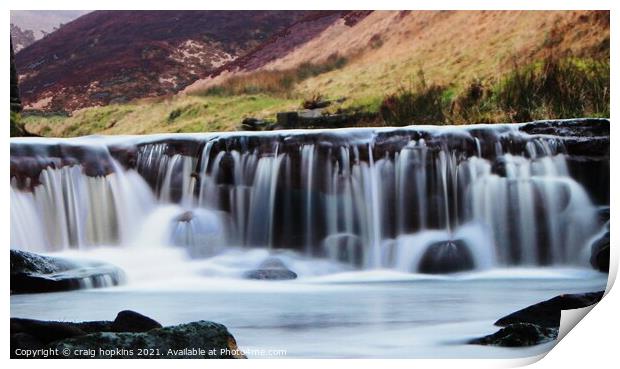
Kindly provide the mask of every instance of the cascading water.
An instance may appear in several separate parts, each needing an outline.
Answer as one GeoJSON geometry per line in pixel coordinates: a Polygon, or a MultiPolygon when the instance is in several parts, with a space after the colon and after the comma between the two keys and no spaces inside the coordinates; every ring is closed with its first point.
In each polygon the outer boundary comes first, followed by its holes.
{"type": "MultiPolygon", "coordinates": [[[[563,132],[564,122],[546,124],[477,126],[457,128],[349,129],[329,131],[283,131],[279,132],[98,138],[98,146],[86,139],[64,140],[15,139],[11,143],[11,248],[48,252],[104,246],[184,247],[192,258],[212,257],[230,249],[261,248],[275,252],[288,250],[309,259],[325,258],[349,268],[388,268],[406,272],[418,272],[425,261],[446,255],[471,262],[476,269],[515,265],[578,265],[586,262],[583,256],[589,241],[602,227],[596,215],[597,205],[603,205],[588,176],[609,167],[608,161],[590,168],[587,156],[582,153],[584,139],[563,132]],[[557,134],[548,134],[555,126],[557,134]]],[[[567,128],[585,126],[592,121],[566,122],[567,128]]],[[[594,123],[609,126],[605,119],[594,123]]]]}

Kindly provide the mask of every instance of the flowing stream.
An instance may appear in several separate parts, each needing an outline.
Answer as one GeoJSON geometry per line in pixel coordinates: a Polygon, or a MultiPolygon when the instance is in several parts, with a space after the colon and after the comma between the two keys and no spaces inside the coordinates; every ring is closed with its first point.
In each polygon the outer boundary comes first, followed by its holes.
{"type": "MultiPolygon", "coordinates": [[[[362,353],[371,346],[371,335],[385,329],[398,337],[428,330],[434,320],[447,332],[454,323],[463,337],[474,333],[503,313],[560,293],[603,289],[607,276],[589,269],[589,243],[606,227],[597,215],[598,209],[609,204],[592,185],[591,176],[608,167],[592,166],[575,152],[574,136],[529,133],[522,125],[474,125],[459,127],[422,127],[240,133],[185,134],[57,139],[11,139],[11,248],[53,255],[109,261],[121,267],[127,275],[127,285],[103,290],[11,297],[11,315],[61,319],[109,319],[120,308],[132,307],[170,324],[190,319],[210,319],[226,323],[245,345],[260,345],[264,330],[297,341],[289,347],[292,356],[443,356],[452,343],[434,333],[424,354],[405,344],[386,344],[385,351],[362,353]],[[242,275],[274,255],[299,276],[291,282],[244,281],[242,275]],[[361,336],[341,352],[328,348],[337,342],[316,343],[333,334],[361,336]],[[348,318],[342,305],[356,290],[360,295],[348,318]],[[462,316],[442,317],[455,304],[463,308],[462,316]],[[268,300],[279,294],[300,296],[298,301],[268,300]],[[402,306],[410,306],[415,317],[407,317],[402,306]],[[196,305],[210,305],[201,317],[196,305]],[[415,300],[418,296],[428,300],[429,306],[415,300]],[[302,331],[311,334],[307,340],[299,338],[302,331]]],[[[453,355],[477,356],[480,348],[460,349],[453,355]]],[[[282,345],[288,340],[272,339],[261,344],[282,345]]]]}

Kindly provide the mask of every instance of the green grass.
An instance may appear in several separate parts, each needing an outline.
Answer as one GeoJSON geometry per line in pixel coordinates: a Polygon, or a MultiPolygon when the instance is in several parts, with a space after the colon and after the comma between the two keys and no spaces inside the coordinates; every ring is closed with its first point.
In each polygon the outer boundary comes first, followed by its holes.
{"type": "Polygon", "coordinates": [[[510,121],[527,121],[543,117],[550,118],[567,118],[585,116],[609,116],[610,108],[609,95],[610,87],[609,72],[609,62],[589,59],[566,58],[562,59],[548,58],[542,62],[533,64],[523,67],[517,67],[495,87],[494,95],[498,108],[506,112],[510,121]]]}
{"type": "Polygon", "coordinates": [[[517,65],[498,81],[473,79],[459,92],[448,86],[427,83],[421,71],[417,85],[401,89],[396,93],[387,95],[382,101],[379,111],[384,121],[391,125],[426,124],[449,124],[511,122],[523,122],[541,119],[557,119],[587,117],[609,117],[610,109],[610,98],[609,61],[584,58],[555,58],[550,56],[544,60],[522,66],[517,65]]]}
{"type": "MultiPolygon", "coordinates": [[[[521,122],[539,119],[553,119],[587,117],[609,117],[610,107],[609,59],[570,58],[549,58],[525,65],[515,65],[500,78],[474,78],[463,84],[446,85],[427,80],[421,71],[406,85],[391,93],[379,90],[372,94],[358,95],[328,107],[327,112],[367,113],[369,118],[364,125],[452,124],[508,122],[521,122]]],[[[277,72],[268,78],[262,73],[258,79],[249,79],[222,86],[223,90],[209,90],[197,95],[182,95],[166,99],[137,101],[132,103],[89,108],[74,112],[72,116],[54,115],[37,116],[24,114],[20,122],[29,132],[45,136],[76,136],[94,134],[143,134],[147,133],[224,131],[237,130],[243,119],[249,117],[273,120],[277,112],[298,109],[306,102],[318,99],[321,93],[305,94],[291,92],[287,83],[284,87],[279,85],[284,74],[277,72]]],[[[341,63],[336,60],[330,67],[304,66],[305,73],[335,73],[332,67],[341,63]]],[[[334,99],[340,96],[323,96],[327,99],[334,99]]]]}
{"type": "Polygon", "coordinates": [[[53,115],[30,115],[22,119],[24,124],[30,132],[44,136],[65,137],[95,134],[142,134],[158,132],[187,132],[228,131],[238,129],[242,120],[247,117],[270,118],[283,109],[295,109],[300,105],[301,99],[287,99],[261,94],[256,95],[224,96],[179,96],[158,101],[140,101],[132,103],[89,108],[74,112],[73,116],[53,115]]]}

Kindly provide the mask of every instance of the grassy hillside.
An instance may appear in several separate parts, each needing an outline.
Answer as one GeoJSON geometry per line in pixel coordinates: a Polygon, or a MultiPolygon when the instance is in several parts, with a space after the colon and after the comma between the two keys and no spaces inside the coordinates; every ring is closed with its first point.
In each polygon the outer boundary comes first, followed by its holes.
{"type": "Polygon", "coordinates": [[[278,110],[298,108],[299,101],[258,94],[228,97],[209,96],[205,97],[193,96],[183,96],[157,100],[143,100],[128,104],[116,104],[79,110],[69,117],[62,115],[25,115],[22,120],[29,132],[45,136],[66,137],[95,134],[140,134],[160,132],[191,132],[233,130],[237,128],[242,119],[247,116],[273,116],[278,110]]]}
{"type": "MultiPolygon", "coordinates": [[[[261,67],[259,71],[294,69],[305,63],[320,64],[336,55],[347,58],[348,63],[342,68],[307,79],[294,87],[294,92],[302,96],[319,92],[329,98],[348,97],[345,107],[370,104],[377,107],[383,96],[410,84],[421,68],[428,80],[461,90],[472,79],[496,79],[512,68],[513,64],[526,64],[545,57],[551,48],[557,56],[596,57],[609,57],[609,12],[573,11],[375,11],[350,28],[342,19],[305,44],[292,50],[286,55],[261,67]]],[[[189,92],[199,92],[226,81],[230,74],[195,82],[185,90],[189,92]]],[[[249,67],[236,72],[237,76],[251,75],[257,72],[249,67]]]]}
{"type": "Polygon", "coordinates": [[[111,134],[132,133],[232,130],[237,129],[243,117],[274,118],[276,111],[299,109],[304,101],[318,95],[331,100],[344,98],[340,103],[330,106],[327,111],[360,111],[376,113],[377,124],[448,123],[518,121],[534,119],[609,115],[609,13],[588,11],[544,12],[391,12],[379,11],[371,14],[352,26],[337,22],[306,43],[289,51],[286,55],[257,69],[239,70],[195,83],[181,95],[169,99],[147,100],[127,104],[81,110],[68,117],[25,117],[26,126],[31,132],[56,136],[70,136],[97,133],[111,134]]]}

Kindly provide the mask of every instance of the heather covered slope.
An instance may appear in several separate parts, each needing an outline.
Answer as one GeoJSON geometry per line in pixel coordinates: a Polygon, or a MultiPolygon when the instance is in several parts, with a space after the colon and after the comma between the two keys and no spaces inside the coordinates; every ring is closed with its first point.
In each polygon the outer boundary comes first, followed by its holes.
{"type": "Polygon", "coordinates": [[[126,102],[133,99],[174,93],[211,71],[262,43],[272,35],[308,13],[299,11],[95,11],[67,24],[44,39],[23,50],[15,56],[25,107],[53,111],[72,111],[84,107],[126,102]]]}
{"type": "Polygon", "coordinates": [[[277,112],[301,108],[304,102],[317,97],[333,101],[327,112],[366,112],[377,119],[362,123],[375,125],[430,124],[524,121],[568,117],[609,117],[609,12],[603,11],[372,11],[308,13],[233,61],[212,69],[177,95],[74,111],[72,116],[29,116],[24,120],[29,131],[52,136],[70,136],[97,133],[111,134],[165,132],[189,132],[239,129],[243,117],[274,119],[277,112]]]}

